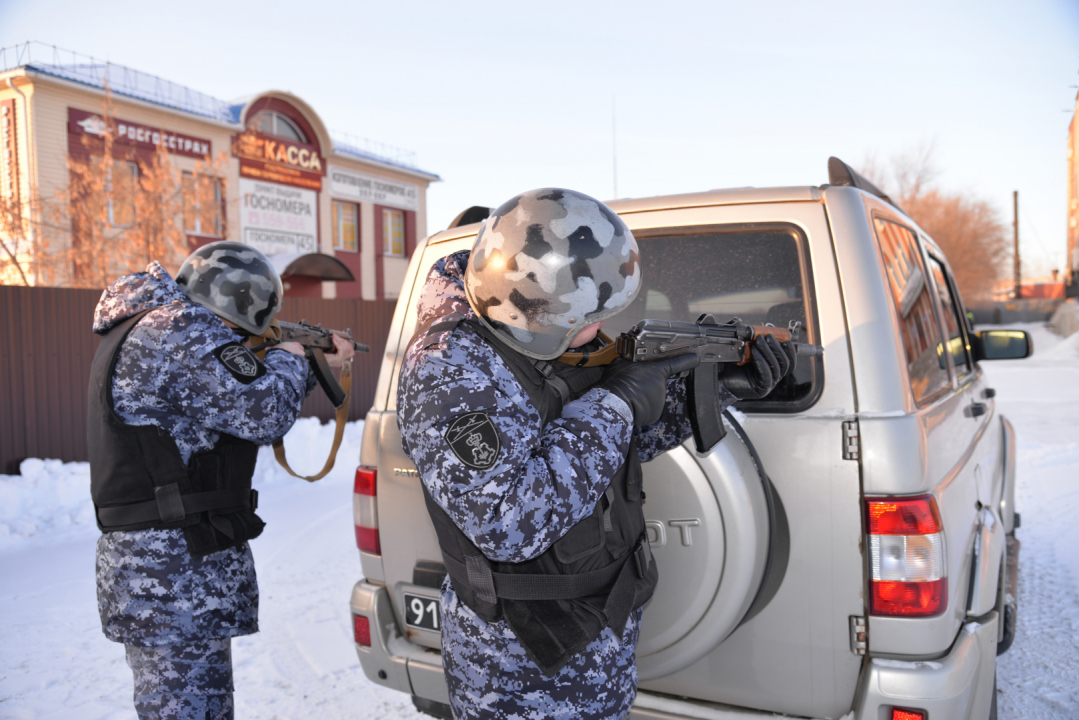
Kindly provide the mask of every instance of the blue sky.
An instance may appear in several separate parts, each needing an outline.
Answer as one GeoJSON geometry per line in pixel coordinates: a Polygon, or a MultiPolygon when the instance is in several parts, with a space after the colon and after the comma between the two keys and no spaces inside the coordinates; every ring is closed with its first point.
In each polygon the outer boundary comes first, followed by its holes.
{"type": "Polygon", "coordinates": [[[833,154],[856,166],[932,142],[941,188],[970,191],[994,204],[1010,224],[1012,190],[1020,190],[1023,265],[1033,273],[1063,266],[1066,222],[1066,137],[1079,83],[1079,1],[975,2],[569,2],[270,2],[90,3],[59,0],[0,0],[0,47],[34,39],[142,70],[226,100],[270,89],[290,90],[309,102],[329,127],[416,151],[418,164],[444,178],[430,189],[428,231],[436,231],[469,204],[495,205],[525,189],[549,185],[569,187],[606,199],[613,196],[612,103],[616,109],[618,196],[634,197],[737,186],[820,184],[827,181],[826,160],[833,154]]]}

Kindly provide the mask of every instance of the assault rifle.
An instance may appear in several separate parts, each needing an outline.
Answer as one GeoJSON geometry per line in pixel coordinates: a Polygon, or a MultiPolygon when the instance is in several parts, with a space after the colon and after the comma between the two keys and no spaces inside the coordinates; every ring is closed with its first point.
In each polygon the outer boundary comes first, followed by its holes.
{"type": "Polygon", "coordinates": [[[273,324],[262,338],[265,341],[250,348],[252,352],[258,352],[274,346],[282,342],[297,342],[305,348],[305,355],[321,387],[336,408],[340,408],[347,398],[347,393],[336,380],[325,358],[325,351],[334,352],[333,334],[349,340],[356,352],[369,352],[369,347],[354,340],[350,330],[343,331],[324,328],[320,325],[312,325],[303,320],[298,324],[281,321],[275,323],[280,329],[279,336],[273,338],[273,324]]]}
{"type": "MultiPolygon", "coordinates": [[[[715,391],[720,365],[726,363],[741,365],[748,363],[753,343],[766,335],[774,335],[779,342],[787,342],[804,333],[800,322],[792,321],[786,329],[768,325],[758,326],[746,324],[736,319],[720,325],[711,314],[702,314],[695,323],[644,319],[614,341],[617,354],[633,362],[660,360],[689,353],[697,353],[701,363],[687,379],[687,396],[697,452],[705,453],[724,437],[725,433],[715,391]]],[[[795,341],[794,346],[799,358],[820,357],[823,353],[823,347],[795,341]]]]}

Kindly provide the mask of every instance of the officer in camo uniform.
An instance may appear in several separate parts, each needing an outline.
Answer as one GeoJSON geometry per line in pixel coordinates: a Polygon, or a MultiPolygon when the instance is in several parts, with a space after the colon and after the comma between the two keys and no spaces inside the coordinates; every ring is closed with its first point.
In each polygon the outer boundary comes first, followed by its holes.
{"type": "MultiPolygon", "coordinates": [[[[271,263],[259,251],[239,243],[221,242],[202,247],[183,263],[175,282],[157,261],[142,272],[120,278],[104,292],[95,312],[93,330],[104,336],[90,376],[91,491],[102,535],[97,544],[96,573],[99,613],[106,638],[123,644],[134,675],[134,701],[140,719],[233,718],[231,637],[257,632],[258,590],[253,559],[247,541],[262,533],[263,523],[254,512],[258,498],[250,486],[258,447],[282,437],[296,420],[305,397],[315,385],[299,344],[282,343],[259,359],[244,346],[248,335],[262,335],[281,306],[282,284],[271,263]]],[[[330,360],[337,367],[352,354],[351,343],[340,342],[330,360]]]]}
{"type": "MultiPolygon", "coordinates": [[[[454,718],[621,718],[627,716],[636,694],[635,650],[641,616],[658,578],[644,532],[640,464],[683,442],[691,433],[683,374],[697,363],[695,354],[664,363],[615,363],[588,368],[588,356],[603,353],[598,327],[632,301],[641,285],[637,243],[621,219],[601,202],[574,191],[547,188],[518,195],[493,212],[482,227],[473,250],[455,253],[434,264],[418,301],[418,331],[406,352],[399,382],[397,408],[404,449],[418,469],[448,573],[441,590],[442,656],[454,718]],[[572,348],[582,352],[572,358],[562,353],[572,348]]],[[[793,347],[755,349],[753,362],[736,372],[758,391],[768,391],[793,365],[793,347]]],[[[718,387],[724,406],[736,398],[718,387]]]]}

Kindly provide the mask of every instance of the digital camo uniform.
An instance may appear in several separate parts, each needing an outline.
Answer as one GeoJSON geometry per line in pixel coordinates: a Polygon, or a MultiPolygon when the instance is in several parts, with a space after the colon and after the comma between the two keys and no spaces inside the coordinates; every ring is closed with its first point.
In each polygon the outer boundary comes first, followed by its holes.
{"type": "MultiPolygon", "coordinates": [[[[94,331],[100,334],[139,312],[149,309],[128,336],[120,351],[112,382],[114,408],[127,425],[157,425],[174,440],[186,464],[194,453],[210,450],[224,433],[260,444],[269,444],[292,427],[306,394],[315,386],[304,359],[287,352],[267,352],[261,376],[244,383],[213,352],[240,339],[217,315],[190,300],[159,263],[153,261],[144,272],[121,277],[104,292],[95,312],[94,331]]],[[[247,543],[195,559],[189,554],[182,528],[105,532],[98,541],[96,575],[100,616],[105,637],[128,646],[128,658],[135,674],[136,706],[154,704],[148,695],[161,692],[174,696],[173,704],[208,703],[203,709],[174,707],[160,717],[232,717],[230,637],[257,632],[258,589],[252,556],[247,543]],[[147,670],[172,649],[175,672],[154,677],[147,670]],[[210,697],[183,696],[191,688],[210,689],[210,697]],[[171,677],[169,688],[154,684],[171,677]]]]}
{"type": "MultiPolygon", "coordinates": [[[[493,561],[520,562],[536,557],[592,511],[611,478],[625,460],[633,431],[632,422],[606,401],[610,393],[597,387],[565,405],[561,416],[540,432],[540,414],[507,365],[477,332],[463,322],[454,331],[437,333],[413,344],[406,352],[398,393],[398,415],[405,452],[411,456],[428,491],[465,534],[493,561]],[[497,429],[497,461],[485,472],[465,465],[443,439],[455,419],[474,411],[486,412],[497,429]]],[[[441,594],[443,658],[454,715],[459,718],[623,718],[634,700],[637,677],[634,656],[641,611],[633,611],[620,638],[609,627],[551,678],[543,675],[504,620],[489,624],[459,600],[447,576],[441,594]]],[[[436,262],[417,302],[419,325],[456,313],[469,320],[476,318],[464,295],[463,278],[470,258],[467,250],[436,262]]],[[[692,433],[685,412],[685,381],[671,379],[664,416],[654,425],[636,430],[641,460],[648,460],[678,444],[692,433]]]]}

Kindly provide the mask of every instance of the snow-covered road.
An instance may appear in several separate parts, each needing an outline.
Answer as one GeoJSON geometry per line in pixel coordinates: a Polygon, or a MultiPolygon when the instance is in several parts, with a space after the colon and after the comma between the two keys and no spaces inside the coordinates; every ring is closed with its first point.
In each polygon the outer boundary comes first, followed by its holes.
{"type": "Polygon", "coordinates": [[[1035,357],[1020,361],[983,363],[990,384],[998,389],[998,409],[1013,422],[1018,438],[1016,507],[1023,519],[1017,536],[1021,543],[1017,638],[1009,652],[998,660],[999,717],[1020,720],[1079,717],[1079,521],[1079,333],[1063,341],[1042,328],[1023,326],[1035,336],[1035,357]]]}
{"type": "MultiPolygon", "coordinates": [[[[352,647],[347,601],[359,569],[351,521],[351,482],[362,423],[350,425],[335,472],[313,486],[285,476],[264,449],[255,478],[267,531],[253,545],[261,587],[260,633],[234,641],[237,717],[265,720],[419,718],[408,698],[366,682],[352,647]]],[[[93,570],[94,545],[97,535],[87,497],[88,475],[85,465],[29,462],[22,477],[0,477],[0,718],[52,720],[131,720],[131,674],[124,661],[123,648],[102,638],[96,611],[93,570]]],[[[1079,419],[1079,334],[1063,342],[1040,327],[1023,326],[1035,333],[1037,355],[1027,361],[984,363],[989,382],[998,389],[998,409],[1013,421],[1019,438],[1017,506],[1023,517],[1018,639],[998,667],[1001,719],[1079,718],[1079,419]]],[[[311,419],[299,422],[286,441],[293,464],[301,469],[319,467],[330,433],[311,419]]]]}
{"type": "MultiPolygon", "coordinates": [[[[353,648],[348,602],[353,583],[360,577],[351,509],[352,482],[363,422],[349,425],[334,472],[313,485],[287,476],[277,467],[268,448],[261,451],[255,482],[260,491],[260,513],[268,528],[252,545],[260,582],[260,633],[234,640],[236,717],[264,720],[331,720],[423,718],[413,708],[409,697],[366,682],[353,648]]],[[[89,477],[85,466],[39,467],[36,487],[24,492],[28,478],[0,478],[0,717],[22,720],[130,720],[135,717],[131,700],[132,682],[122,646],[104,640],[96,610],[93,565],[97,533],[90,511],[72,488],[87,494],[89,477]]],[[[299,472],[312,472],[322,465],[333,431],[309,419],[299,421],[285,441],[291,463],[299,472]]]]}

